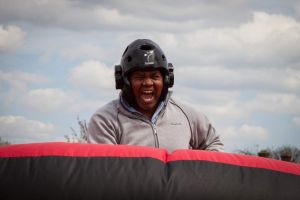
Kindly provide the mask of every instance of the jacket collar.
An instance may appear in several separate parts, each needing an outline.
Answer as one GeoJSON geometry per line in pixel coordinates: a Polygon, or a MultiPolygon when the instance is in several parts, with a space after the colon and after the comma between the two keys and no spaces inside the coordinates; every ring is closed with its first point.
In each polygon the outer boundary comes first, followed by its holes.
{"type": "MultiPolygon", "coordinates": [[[[120,105],[119,110],[123,108],[124,110],[128,112],[128,114],[132,116],[137,117],[137,116],[148,120],[149,121],[144,115],[131,106],[130,105],[126,100],[127,99],[123,98],[122,92],[120,92],[119,97],[119,101],[120,105]]],[[[164,101],[161,101],[158,106],[150,121],[154,124],[158,121],[157,120],[161,114],[165,109],[167,105],[168,101],[169,101],[172,94],[172,91],[169,91],[164,101]]]]}

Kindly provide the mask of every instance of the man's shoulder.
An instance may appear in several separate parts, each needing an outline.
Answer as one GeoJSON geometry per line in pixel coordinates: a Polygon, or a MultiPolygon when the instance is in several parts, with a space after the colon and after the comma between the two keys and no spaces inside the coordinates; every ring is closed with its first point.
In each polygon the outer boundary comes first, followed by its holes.
{"type": "Polygon", "coordinates": [[[99,108],[97,110],[94,114],[95,115],[113,115],[118,110],[119,104],[119,99],[115,99],[111,101],[99,108]]]}
{"type": "Polygon", "coordinates": [[[198,118],[206,118],[206,116],[195,106],[190,105],[187,103],[180,101],[177,100],[173,98],[170,98],[170,101],[169,101],[171,105],[178,107],[181,111],[185,113],[189,119],[194,119],[194,120],[198,118]]]}
{"type": "Polygon", "coordinates": [[[183,111],[190,112],[191,112],[196,109],[186,103],[183,102],[179,100],[173,98],[173,97],[171,98],[170,98],[169,102],[170,104],[179,108],[183,111]]]}

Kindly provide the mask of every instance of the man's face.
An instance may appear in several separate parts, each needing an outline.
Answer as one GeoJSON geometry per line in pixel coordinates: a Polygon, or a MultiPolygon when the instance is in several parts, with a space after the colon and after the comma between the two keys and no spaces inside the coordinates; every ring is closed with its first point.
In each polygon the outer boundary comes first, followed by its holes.
{"type": "Polygon", "coordinates": [[[158,70],[155,70],[151,71],[136,71],[132,73],[130,77],[130,81],[132,88],[133,93],[138,107],[136,109],[140,112],[149,117],[153,115],[155,111],[161,95],[163,87],[163,77],[160,71],[158,70]]]}

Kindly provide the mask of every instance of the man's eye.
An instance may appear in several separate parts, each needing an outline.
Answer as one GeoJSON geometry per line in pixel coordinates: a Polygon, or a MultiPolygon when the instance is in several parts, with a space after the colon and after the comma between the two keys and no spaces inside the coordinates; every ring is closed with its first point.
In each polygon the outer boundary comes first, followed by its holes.
{"type": "Polygon", "coordinates": [[[160,79],[160,75],[155,75],[151,77],[153,78],[151,79],[156,79],[154,80],[160,79]]]}
{"type": "Polygon", "coordinates": [[[140,79],[144,79],[144,76],[136,76],[133,78],[140,80],[140,79]]]}

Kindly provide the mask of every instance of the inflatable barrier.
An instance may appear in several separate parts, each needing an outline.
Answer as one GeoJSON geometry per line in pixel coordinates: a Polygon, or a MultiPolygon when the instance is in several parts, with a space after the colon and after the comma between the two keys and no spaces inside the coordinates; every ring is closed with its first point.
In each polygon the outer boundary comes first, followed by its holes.
{"type": "Polygon", "coordinates": [[[83,199],[87,200],[100,199],[142,199],[168,199],[172,200],[179,199],[201,199],[212,200],[216,199],[229,200],[255,199],[270,200],[282,199],[287,200],[300,200],[300,165],[293,163],[252,156],[215,152],[191,150],[178,150],[170,154],[165,150],[148,147],[117,145],[109,145],[62,143],[38,143],[34,144],[23,144],[0,147],[0,192],[1,198],[6,200],[13,199],[83,199]]]}

